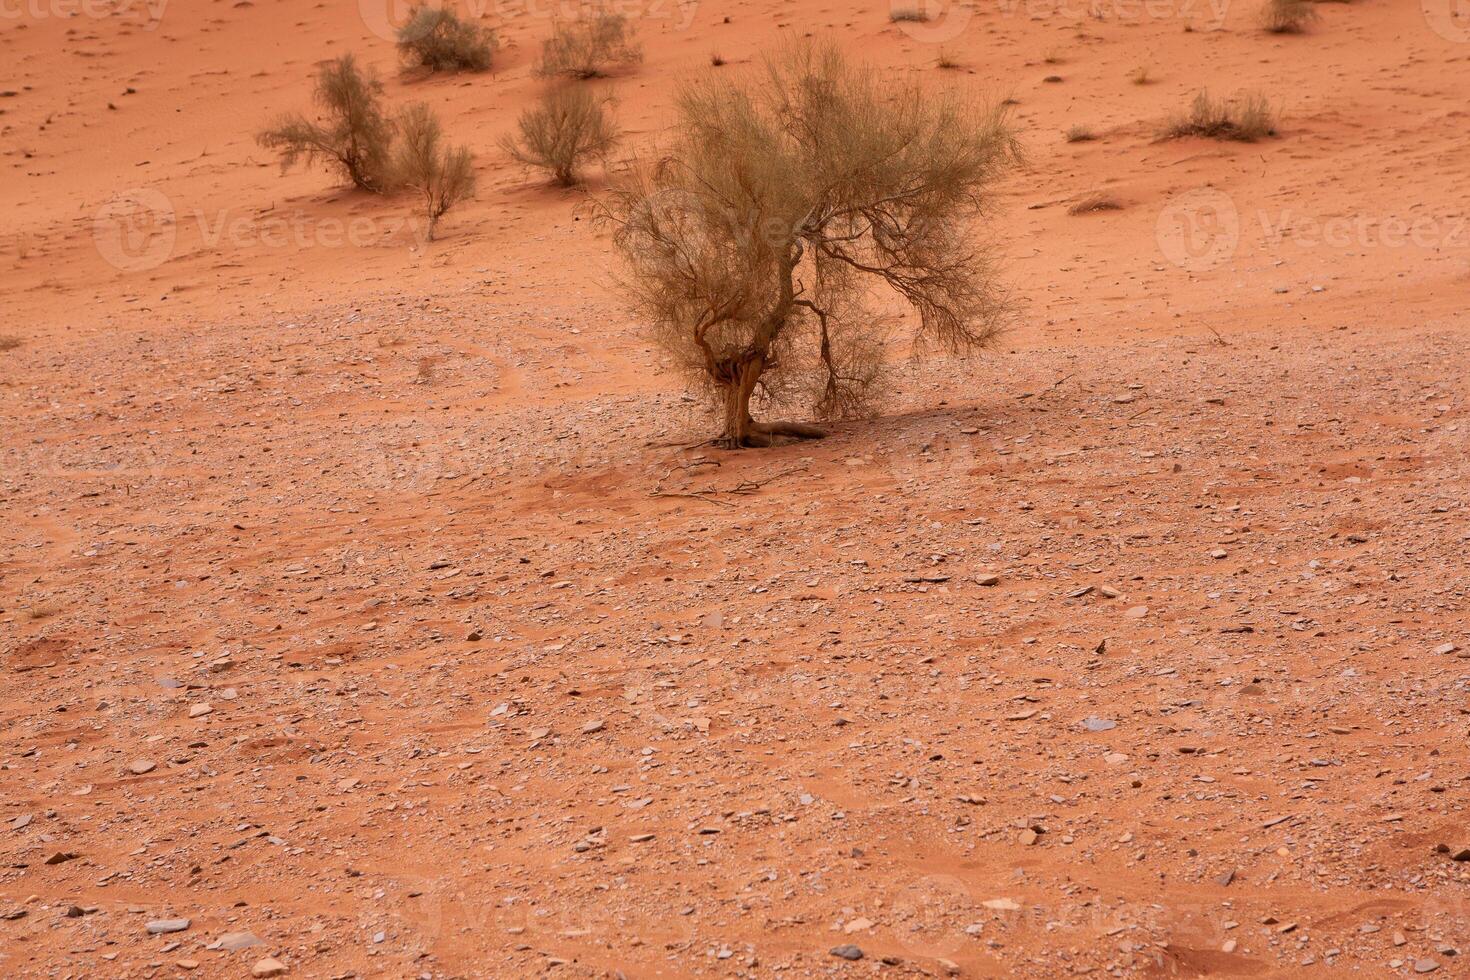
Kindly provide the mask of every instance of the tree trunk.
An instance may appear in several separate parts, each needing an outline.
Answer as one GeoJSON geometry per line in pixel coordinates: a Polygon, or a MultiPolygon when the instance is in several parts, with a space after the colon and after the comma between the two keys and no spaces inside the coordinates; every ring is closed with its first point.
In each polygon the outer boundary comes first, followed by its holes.
{"type": "Polygon", "coordinates": [[[724,431],[714,444],[723,448],[770,447],[779,436],[801,439],[820,439],[825,437],[825,431],[812,426],[786,422],[760,423],[750,417],[749,402],[765,365],[764,357],[757,356],[737,366],[732,373],[733,377],[727,384],[725,391],[724,431]]]}

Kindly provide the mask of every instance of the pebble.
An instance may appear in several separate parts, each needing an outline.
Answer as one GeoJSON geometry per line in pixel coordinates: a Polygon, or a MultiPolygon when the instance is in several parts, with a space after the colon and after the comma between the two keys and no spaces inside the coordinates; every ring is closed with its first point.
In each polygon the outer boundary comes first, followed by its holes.
{"type": "Polygon", "coordinates": [[[212,705],[208,703],[199,703],[191,706],[188,711],[189,718],[196,718],[210,714],[213,710],[212,705]]]}
{"type": "Polygon", "coordinates": [[[146,923],[146,930],[153,935],[158,935],[179,932],[186,930],[191,926],[191,920],[186,918],[170,919],[153,920],[146,923]]]}
{"type": "Polygon", "coordinates": [[[857,945],[847,944],[834,947],[830,950],[830,955],[850,961],[862,960],[864,953],[857,945]]]}
{"type": "Polygon", "coordinates": [[[263,978],[280,976],[287,972],[287,966],[279,960],[267,957],[257,962],[252,968],[251,973],[252,977],[263,978]]]}
{"type": "Polygon", "coordinates": [[[1414,973],[1425,974],[1438,970],[1440,965],[1437,961],[1430,959],[1418,959],[1414,964],[1414,973]]]}
{"type": "Polygon", "coordinates": [[[595,733],[604,729],[605,725],[604,720],[595,720],[589,721],[582,726],[581,731],[584,734],[588,734],[595,733]]]}
{"type": "Polygon", "coordinates": [[[129,771],[137,775],[147,774],[156,768],[156,763],[149,759],[144,758],[140,758],[132,761],[128,766],[129,771]]]}

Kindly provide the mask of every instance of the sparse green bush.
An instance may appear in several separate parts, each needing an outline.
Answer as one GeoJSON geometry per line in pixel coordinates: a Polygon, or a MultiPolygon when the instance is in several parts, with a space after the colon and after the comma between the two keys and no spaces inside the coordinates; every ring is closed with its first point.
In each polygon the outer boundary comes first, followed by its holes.
{"type": "Polygon", "coordinates": [[[391,189],[390,158],[394,127],[381,108],[381,83],[370,74],[359,70],[350,52],[320,67],[313,96],[323,111],[326,121],[320,124],[299,113],[283,115],[274,126],[257,135],[260,146],[280,152],[283,172],[302,159],[312,162],[324,162],[341,172],[355,187],[379,194],[391,189]]]}
{"type": "Polygon", "coordinates": [[[461,20],[452,9],[420,5],[412,10],[408,19],[397,32],[397,44],[401,58],[407,66],[425,68],[432,72],[482,71],[489,68],[497,42],[492,30],[461,20]]]}
{"type": "Polygon", "coordinates": [[[432,240],[439,220],[454,205],[472,196],[475,189],[475,178],[472,166],[472,156],[467,148],[445,146],[439,121],[425,103],[410,103],[401,112],[398,119],[399,142],[394,157],[394,169],[398,182],[421,196],[427,221],[427,238],[432,240]]]}
{"type": "Polygon", "coordinates": [[[1202,90],[1195,98],[1188,113],[1174,118],[1166,125],[1162,135],[1167,138],[1201,137],[1222,140],[1250,142],[1275,134],[1277,121],[1275,112],[1263,96],[1247,93],[1230,102],[1212,100],[1207,91],[1202,90]]]}
{"type": "Polygon", "coordinates": [[[616,129],[606,109],[606,100],[595,96],[583,86],[560,84],[550,88],[537,105],[524,111],[519,118],[520,141],[502,139],[502,147],[521,163],[546,170],[557,184],[569,186],[578,182],[578,170],[587,159],[604,155],[617,143],[616,129]]]}
{"type": "Polygon", "coordinates": [[[602,11],[572,21],[559,23],[554,27],[552,36],[544,42],[542,54],[536,70],[540,76],[567,76],[580,79],[602,77],[614,66],[628,66],[642,62],[642,51],[633,38],[633,30],[624,15],[602,11]]]}

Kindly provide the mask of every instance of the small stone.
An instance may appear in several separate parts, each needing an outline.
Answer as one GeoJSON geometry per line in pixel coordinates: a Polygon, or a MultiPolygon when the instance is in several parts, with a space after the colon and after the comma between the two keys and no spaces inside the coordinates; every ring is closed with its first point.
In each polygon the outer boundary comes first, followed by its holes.
{"type": "Polygon", "coordinates": [[[287,972],[287,966],[279,960],[267,957],[257,962],[252,968],[251,975],[256,978],[264,978],[280,976],[287,972]]]}
{"type": "Polygon", "coordinates": [[[1019,911],[1022,907],[1013,900],[1006,898],[999,898],[997,899],[986,900],[981,903],[984,908],[999,911],[1019,911]]]}
{"type": "Polygon", "coordinates": [[[1454,653],[1460,648],[1454,643],[1448,642],[1438,646],[1433,649],[1433,653],[1439,655],[1446,655],[1454,653]]]}
{"type": "Polygon", "coordinates": [[[1224,942],[1221,947],[1221,952],[1228,954],[1232,953],[1237,949],[1237,940],[1231,939],[1224,942]]]}
{"type": "Polygon", "coordinates": [[[1452,853],[1451,860],[1458,862],[1470,862],[1470,847],[1466,847],[1452,853]]]}
{"type": "Polygon", "coordinates": [[[975,580],[976,584],[989,587],[997,585],[999,581],[999,576],[995,574],[986,574],[978,576],[975,580]]]}
{"type": "Polygon", "coordinates": [[[157,935],[181,932],[188,929],[191,924],[191,920],[186,918],[170,919],[153,920],[146,923],[146,930],[153,935],[157,935]]]}
{"type": "Polygon", "coordinates": [[[33,819],[31,814],[22,814],[13,818],[9,823],[10,830],[21,830],[30,824],[33,819]]]}
{"type": "Polygon", "coordinates": [[[1228,552],[1223,549],[1216,548],[1209,552],[1211,559],[1220,560],[1228,557],[1228,552]]]}
{"type": "Polygon", "coordinates": [[[867,930],[872,928],[874,924],[870,919],[861,917],[847,922],[843,927],[844,933],[850,935],[857,932],[867,930]]]}
{"type": "Polygon", "coordinates": [[[1413,968],[1415,973],[1424,974],[1430,973],[1438,970],[1440,965],[1437,961],[1425,958],[1416,960],[1413,968]]]}
{"type": "Polygon", "coordinates": [[[234,932],[222,934],[217,943],[218,948],[228,951],[235,951],[256,946],[262,945],[263,941],[250,931],[234,932]]]}
{"type": "Polygon", "coordinates": [[[201,717],[212,713],[213,709],[211,704],[207,703],[199,703],[191,706],[188,711],[188,717],[193,718],[201,717]]]}
{"type": "Polygon", "coordinates": [[[599,719],[589,721],[582,726],[581,731],[584,734],[590,734],[598,732],[605,728],[605,722],[599,719]]]}
{"type": "Polygon", "coordinates": [[[1116,722],[1111,720],[1094,717],[1087,717],[1083,723],[1087,730],[1091,732],[1102,732],[1111,730],[1116,727],[1116,722]]]}
{"type": "Polygon", "coordinates": [[[857,945],[847,944],[834,947],[830,950],[830,955],[850,961],[862,960],[864,953],[857,945]]]}
{"type": "Polygon", "coordinates": [[[156,765],[152,760],[144,758],[138,758],[129,763],[128,767],[129,771],[136,775],[141,775],[149,773],[155,769],[156,765]]]}
{"type": "Polygon", "coordinates": [[[78,856],[75,852],[56,852],[47,858],[44,863],[49,866],[52,865],[58,865],[74,859],[78,856]]]}
{"type": "Polygon", "coordinates": [[[1131,607],[1124,612],[1125,618],[1134,619],[1141,619],[1147,616],[1150,609],[1146,606],[1140,605],[1131,607]]]}

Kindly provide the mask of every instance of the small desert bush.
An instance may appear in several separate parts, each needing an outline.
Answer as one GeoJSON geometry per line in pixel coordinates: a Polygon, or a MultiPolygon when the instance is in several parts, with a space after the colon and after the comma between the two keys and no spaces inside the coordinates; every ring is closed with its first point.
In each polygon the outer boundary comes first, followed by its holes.
{"type": "Polygon", "coordinates": [[[588,159],[604,156],[617,142],[616,129],[606,109],[606,101],[581,86],[563,84],[550,87],[537,105],[524,111],[519,118],[520,140],[504,139],[501,146],[521,164],[546,170],[557,184],[568,186],[578,183],[578,170],[588,159]]]}
{"type": "Polygon", "coordinates": [[[642,51],[633,38],[634,31],[624,15],[602,11],[568,22],[559,23],[554,27],[552,36],[544,42],[542,54],[536,70],[540,76],[567,76],[582,79],[602,77],[614,66],[628,66],[642,61],[642,51]]]}
{"type": "Polygon", "coordinates": [[[1136,85],[1147,85],[1153,81],[1150,68],[1146,66],[1140,66],[1133,71],[1129,76],[1131,82],[1136,85]]]}
{"type": "Polygon", "coordinates": [[[890,16],[890,21],[895,23],[906,22],[927,22],[929,18],[927,13],[922,10],[914,8],[904,8],[891,11],[890,16]]]}
{"type": "Polygon", "coordinates": [[[1084,125],[1078,124],[1070,127],[1065,134],[1067,142],[1071,143],[1092,141],[1098,139],[1093,130],[1084,125]]]}
{"type": "Polygon", "coordinates": [[[1267,32],[1278,34],[1294,34],[1304,32],[1309,25],[1317,20],[1319,15],[1312,0],[1267,0],[1261,12],[1262,25],[1267,32]]]}
{"type": "Polygon", "coordinates": [[[472,196],[476,187],[471,154],[466,147],[451,147],[445,144],[438,119],[425,103],[412,103],[402,110],[398,119],[399,142],[394,157],[394,171],[397,182],[421,196],[427,221],[426,237],[432,240],[439,219],[454,205],[472,196]]]}
{"type": "Polygon", "coordinates": [[[12,335],[0,335],[0,351],[8,351],[13,350],[21,346],[21,340],[18,336],[12,335]]]}
{"type": "Polygon", "coordinates": [[[464,21],[451,9],[422,5],[414,8],[397,34],[397,47],[406,66],[427,68],[430,72],[446,71],[482,71],[488,69],[497,43],[493,32],[481,26],[464,21]]]}
{"type": "Polygon", "coordinates": [[[311,162],[323,162],[340,171],[355,187],[379,194],[391,189],[390,160],[393,126],[382,110],[380,81],[359,69],[352,54],[346,54],[320,67],[313,97],[322,110],[324,121],[316,122],[297,112],[279,117],[274,126],[257,135],[260,146],[280,152],[283,172],[302,159],[311,162]]]}
{"type": "Polygon", "coordinates": [[[1195,98],[1188,112],[1169,121],[1163,132],[1164,138],[1202,137],[1214,139],[1251,142],[1276,133],[1276,114],[1264,97],[1257,94],[1245,94],[1230,102],[1213,100],[1203,89],[1195,98]]]}
{"type": "Polygon", "coordinates": [[[1104,211],[1114,211],[1122,209],[1122,204],[1112,197],[1101,193],[1094,193],[1076,202],[1067,210],[1070,215],[1079,215],[1104,211]]]}

